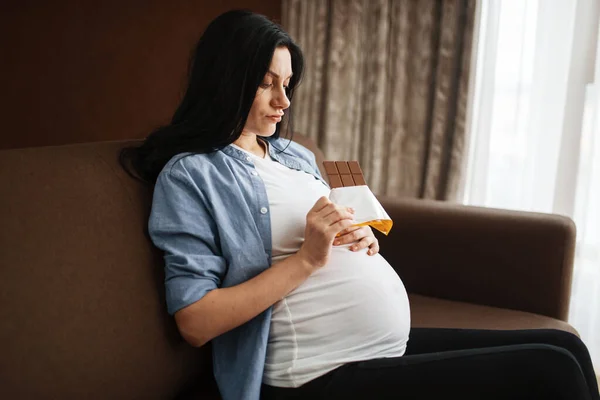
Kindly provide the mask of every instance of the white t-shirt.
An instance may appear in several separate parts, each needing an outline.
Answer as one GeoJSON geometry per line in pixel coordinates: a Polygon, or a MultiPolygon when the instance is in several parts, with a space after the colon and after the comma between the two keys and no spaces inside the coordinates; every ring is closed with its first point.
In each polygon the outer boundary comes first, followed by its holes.
{"type": "MultiPolygon", "coordinates": [[[[367,249],[352,253],[346,245],[333,247],[328,263],[314,273],[286,297],[274,305],[271,322],[263,380],[268,385],[282,387],[298,387],[346,363],[377,358],[402,356],[405,351],[410,329],[410,311],[408,299],[404,286],[397,274],[381,255],[368,256],[367,249]]],[[[273,264],[297,252],[303,244],[307,213],[321,196],[329,196],[329,189],[310,174],[291,169],[271,159],[268,155],[263,159],[246,151],[252,157],[257,171],[265,185],[269,201],[272,232],[272,252],[273,264]]]]}

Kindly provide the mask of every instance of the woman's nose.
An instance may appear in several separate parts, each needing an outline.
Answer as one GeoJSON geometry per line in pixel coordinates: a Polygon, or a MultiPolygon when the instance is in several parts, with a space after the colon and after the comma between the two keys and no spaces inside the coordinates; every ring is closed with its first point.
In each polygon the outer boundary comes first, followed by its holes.
{"type": "Polygon", "coordinates": [[[285,110],[286,109],[291,105],[290,101],[287,96],[287,94],[284,88],[279,88],[276,93],[272,100],[273,101],[273,105],[277,107],[285,110]]]}

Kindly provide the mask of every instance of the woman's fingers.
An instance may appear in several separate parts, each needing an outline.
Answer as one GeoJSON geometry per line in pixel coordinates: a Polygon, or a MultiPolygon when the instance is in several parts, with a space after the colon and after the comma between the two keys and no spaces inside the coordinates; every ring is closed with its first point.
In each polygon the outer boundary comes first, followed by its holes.
{"type": "Polygon", "coordinates": [[[309,211],[310,214],[312,212],[317,213],[322,212],[324,208],[328,206],[333,203],[325,196],[321,196],[309,211]]]}
{"type": "Polygon", "coordinates": [[[352,208],[339,206],[322,197],[313,208],[326,223],[328,229],[334,229],[337,233],[333,242],[335,246],[352,243],[356,243],[349,248],[353,251],[357,251],[369,247],[367,255],[376,255],[379,251],[378,241],[369,226],[354,226],[352,221],[354,212],[352,208]]]}
{"type": "MultiPolygon", "coordinates": [[[[354,211],[350,208],[338,206],[328,206],[323,209],[321,213],[323,220],[329,226],[333,225],[341,220],[346,219],[352,220],[354,217],[354,211]]],[[[345,228],[349,226],[348,224],[345,228]]]]}
{"type": "Polygon", "coordinates": [[[366,227],[362,226],[352,226],[340,232],[340,236],[346,235],[350,233],[354,232],[360,229],[364,229],[366,227]]]}
{"type": "Polygon", "coordinates": [[[376,238],[375,240],[369,247],[367,254],[372,256],[373,255],[377,254],[379,251],[379,246],[378,241],[376,238]]]}
{"type": "Polygon", "coordinates": [[[339,233],[339,235],[334,242],[334,245],[342,245],[355,242],[361,240],[369,235],[369,227],[361,226],[352,226],[339,233]]]}
{"type": "Polygon", "coordinates": [[[342,232],[334,241],[334,246],[357,242],[349,248],[352,251],[357,251],[368,247],[369,249],[367,253],[369,255],[376,255],[379,251],[379,246],[377,238],[373,235],[372,229],[368,226],[359,227],[351,226],[342,232]]]}
{"type": "Polygon", "coordinates": [[[369,249],[366,253],[371,256],[376,254],[379,252],[379,248],[378,241],[375,237],[367,237],[363,239],[358,243],[350,248],[351,251],[357,251],[368,247],[369,249]]]}
{"type": "Polygon", "coordinates": [[[357,251],[365,248],[370,247],[377,242],[377,239],[373,237],[369,236],[362,239],[357,243],[351,246],[350,249],[352,251],[357,251]]]}
{"type": "Polygon", "coordinates": [[[354,222],[350,219],[343,219],[329,226],[327,230],[328,230],[328,234],[334,236],[336,232],[338,232],[351,226],[354,222]]]}

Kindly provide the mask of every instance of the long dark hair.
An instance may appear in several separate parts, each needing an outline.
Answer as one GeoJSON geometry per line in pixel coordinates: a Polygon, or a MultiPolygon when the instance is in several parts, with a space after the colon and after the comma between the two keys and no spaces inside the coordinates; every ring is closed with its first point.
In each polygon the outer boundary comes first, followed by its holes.
{"type": "MultiPolygon", "coordinates": [[[[129,175],[141,181],[154,184],[160,172],[171,158],[180,153],[207,153],[219,150],[238,139],[246,122],[257,90],[267,72],[276,47],[285,47],[290,51],[293,75],[289,83],[287,95],[290,101],[302,75],[304,62],[301,50],[281,27],[264,16],[244,10],[233,10],[220,15],[209,24],[197,44],[189,64],[187,89],[169,124],[156,129],[138,146],[123,148],[119,155],[119,162],[129,175]]],[[[289,130],[291,123],[291,106],[285,115],[286,120],[278,124],[272,137],[279,138],[282,124],[289,130]]]]}

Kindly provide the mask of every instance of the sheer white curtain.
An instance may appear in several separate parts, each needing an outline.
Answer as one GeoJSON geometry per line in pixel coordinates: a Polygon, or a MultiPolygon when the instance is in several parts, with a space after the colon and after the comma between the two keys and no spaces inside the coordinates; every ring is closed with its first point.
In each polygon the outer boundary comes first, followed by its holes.
{"type": "Polygon", "coordinates": [[[578,236],[570,315],[570,320],[587,344],[596,365],[600,368],[600,74],[598,16],[600,9],[600,0],[488,0],[480,2],[474,93],[470,119],[470,148],[464,192],[464,202],[468,204],[562,214],[572,217],[577,224],[578,236]]]}

